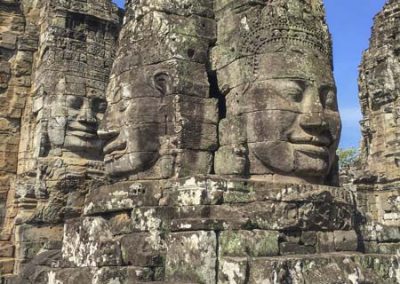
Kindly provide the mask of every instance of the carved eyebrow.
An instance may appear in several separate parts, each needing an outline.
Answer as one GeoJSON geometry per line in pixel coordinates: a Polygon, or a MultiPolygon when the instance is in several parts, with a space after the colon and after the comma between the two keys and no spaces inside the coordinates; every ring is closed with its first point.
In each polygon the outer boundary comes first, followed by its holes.
{"type": "Polygon", "coordinates": [[[275,80],[289,80],[293,81],[310,82],[315,82],[315,79],[311,78],[294,76],[280,76],[266,77],[262,77],[262,76],[257,79],[253,80],[254,81],[258,81],[275,80]]]}
{"type": "Polygon", "coordinates": [[[309,86],[309,80],[302,79],[296,78],[298,79],[289,79],[293,82],[295,82],[303,91],[307,86],[308,84],[309,86]]]}
{"type": "Polygon", "coordinates": [[[331,83],[322,83],[320,87],[318,88],[321,89],[329,89],[335,91],[337,91],[337,88],[335,84],[331,83]]]}

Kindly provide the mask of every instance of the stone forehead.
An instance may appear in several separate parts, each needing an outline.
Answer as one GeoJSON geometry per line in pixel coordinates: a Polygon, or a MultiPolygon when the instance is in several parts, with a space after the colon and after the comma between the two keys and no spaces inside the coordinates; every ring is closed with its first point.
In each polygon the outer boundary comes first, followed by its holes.
{"type": "Polygon", "coordinates": [[[297,50],[298,51],[271,52],[262,54],[258,54],[252,57],[250,63],[253,69],[253,75],[258,79],[283,78],[287,77],[319,81],[333,81],[333,74],[330,59],[317,53],[297,50]]]}

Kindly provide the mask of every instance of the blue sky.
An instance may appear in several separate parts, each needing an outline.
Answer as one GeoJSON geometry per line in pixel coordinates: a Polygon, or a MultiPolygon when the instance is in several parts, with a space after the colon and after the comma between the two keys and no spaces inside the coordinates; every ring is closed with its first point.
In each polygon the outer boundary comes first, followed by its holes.
{"type": "Polygon", "coordinates": [[[341,143],[341,147],[345,148],[350,147],[357,147],[359,144],[360,136],[359,121],[361,118],[360,108],[358,98],[358,67],[361,62],[362,52],[369,46],[369,38],[371,34],[371,28],[373,24],[373,18],[383,7],[385,0],[324,0],[326,8],[329,27],[333,36],[335,73],[338,89],[339,105],[342,117],[343,127],[341,143]]]}
{"type": "MultiPolygon", "coordinates": [[[[368,47],[369,39],[374,16],[383,6],[386,0],[324,0],[327,12],[328,23],[333,36],[335,73],[338,89],[339,104],[342,117],[343,127],[341,143],[340,147],[344,148],[351,147],[357,147],[359,144],[360,136],[359,121],[361,118],[360,108],[358,100],[358,87],[357,83],[358,77],[358,67],[361,61],[362,52],[368,47]]],[[[123,0],[114,0],[119,6],[123,6],[123,0]]]]}

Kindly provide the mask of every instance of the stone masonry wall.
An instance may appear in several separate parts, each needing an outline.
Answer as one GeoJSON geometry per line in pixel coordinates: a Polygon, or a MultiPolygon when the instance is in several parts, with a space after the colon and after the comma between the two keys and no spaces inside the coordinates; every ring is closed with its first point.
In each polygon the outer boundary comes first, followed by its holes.
{"type": "Polygon", "coordinates": [[[375,18],[369,49],[365,51],[361,65],[359,83],[360,91],[359,95],[363,117],[362,123],[361,166],[354,186],[358,192],[358,205],[364,216],[362,228],[366,251],[376,253],[398,252],[400,248],[398,243],[400,239],[399,230],[400,223],[399,188],[400,167],[399,160],[399,113],[400,107],[399,103],[400,87],[400,46],[398,38],[400,34],[399,20],[400,16],[400,2],[391,0],[386,3],[383,9],[375,18]]]}
{"type": "Polygon", "coordinates": [[[35,42],[31,41],[28,25],[25,20],[22,8],[17,1],[2,1],[0,5],[0,115],[0,274],[5,274],[12,273],[13,269],[14,240],[13,221],[16,214],[15,202],[16,186],[16,179],[18,160],[18,150],[21,133],[21,118],[25,103],[26,98],[29,93],[31,83],[32,61],[32,54],[35,47],[35,42]]]}
{"type": "Polygon", "coordinates": [[[13,145],[14,149],[7,152],[7,160],[5,164],[14,174],[8,200],[6,222],[2,227],[2,238],[9,242],[0,245],[0,255],[5,261],[0,270],[2,274],[18,273],[24,262],[28,261],[42,249],[57,247],[62,237],[62,228],[65,216],[79,214],[85,190],[85,181],[94,182],[104,176],[102,157],[101,140],[97,138],[97,127],[106,107],[105,91],[113,59],[120,23],[120,12],[116,6],[109,1],[20,1],[0,5],[5,7],[1,18],[6,26],[2,33],[5,50],[2,54],[10,60],[10,64],[2,64],[12,72],[10,78],[4,84],[5,103],[0,104],[10,109],[9,114],[14,124],[12,131],[18,136],[14,142],[3,139],[9,147],[13,145]],[[9,81],[10,91],[5,91],[9,81]],[[20,83],[24,88],[19,87],[14,81],[20,83]],[[19,138],[20,128],[23,135],[19,138]]]}
{"type": "Polygon", "coordinates": [[[365,255],[358,253],[358,236],[355,230],[355,207],[353,194],[340,188],[306,185],[285,185],[210,177],[200,176],[172,181],[138,181],[124,182],[92,189],[86,197],[83,217],[69,220],[65,224],[62,248],[62,254],[50,250],[36,258],[20,276],[18,283],[74,283],[78,281],[93,283],[174,283],[289,283],[297,281],[305,283],[352,283],[397,283],[400,274],[398,258],[392,255],[365,255]]]}

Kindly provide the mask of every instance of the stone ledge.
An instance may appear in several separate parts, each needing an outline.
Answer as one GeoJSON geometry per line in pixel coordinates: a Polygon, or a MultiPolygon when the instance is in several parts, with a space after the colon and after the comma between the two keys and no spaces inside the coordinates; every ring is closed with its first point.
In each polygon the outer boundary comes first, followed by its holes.
{"type": "Polygon", "coordinates": [[[354,254],[346,254],[332,253],[334,254],[308,255],[301,255],[284,257],[251,258],[243,263],[243,259],[229,259],[220,261],[220,267],[231,267],[228,269],[220,271],[219,283],[287,283],[286,281],[297,283],[364,283],[365,280],[369,283],[398,283],[400,273],[399,264],[399,260],[395,255],[389,256],[354,254]],[[243,273],[243,265],[247,266],[247,273],[243,273]],[[226,281],[234,279],[234,282],[226,281]]]}
{"type": "Polygon", "coordinates": [[[175,207],[184,206],[234,204],[237,207],[241,204],[257,202],[257,201],[264,202],[279,203],[281,202],[297,204],[304,203],[326,203],[341,205],[355,206],[353,193],[343,188],[313,185],[276,184],[265,182],[240,179],[232,179],[215,176],[197,176],[195,177],[174,180],[148,181],[140,181],[124,182],[102,187],[91,190],[86,199],[86,203],[84,211],[86,215],[93,215],[101,213],[115,212],[127,210],[143,206],[171,206],[175,207]]]}

